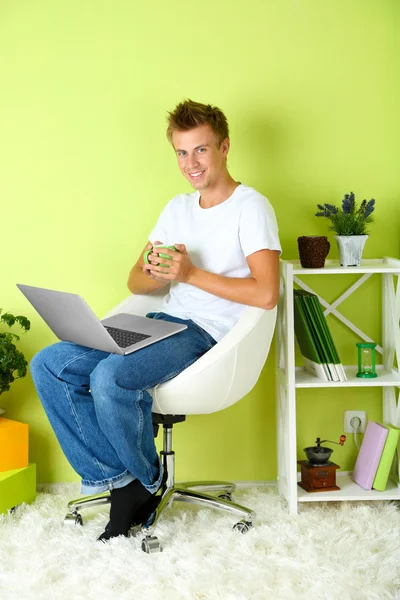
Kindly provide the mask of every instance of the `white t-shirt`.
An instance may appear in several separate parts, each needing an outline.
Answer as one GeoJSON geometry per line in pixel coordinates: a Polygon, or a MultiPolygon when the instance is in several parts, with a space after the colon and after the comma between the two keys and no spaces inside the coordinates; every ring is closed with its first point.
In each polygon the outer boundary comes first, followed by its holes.
{"type": "MultiPolygon", "coordinates": [[[[149,235],[149,239],[153,244],[156,240],[168,245],[184,244],[194,265],[209,272],[229,277],[245,278],[252,276],[245,257],[263,249],[281,250],[278,234],[278,228],[274,210],[268,200],[254,189],[240,184],[229,198],[216,206],[205,209],[200,206],[200,192],[175,196],[163,209],[156,225],[149,235]]],[[[246,308],[244,305],[221,298],[188,284],[172,281],[169,293],[164,298],[162,312],[184,319],[191,319],[218,341],[231,329],[246,308]]]]}

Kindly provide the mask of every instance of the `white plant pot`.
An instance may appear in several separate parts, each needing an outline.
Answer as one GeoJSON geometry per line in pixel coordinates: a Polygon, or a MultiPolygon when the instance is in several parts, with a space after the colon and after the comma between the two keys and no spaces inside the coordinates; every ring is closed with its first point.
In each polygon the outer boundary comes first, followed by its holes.
{"type": "Polygon", "coordinates": [[[361,259],[363,251],[368,235],[342,236],[337,236],[334,237],[336,238],[339,253],[341,266],[349,267],[354,266],[360,266],[361,259]]]}

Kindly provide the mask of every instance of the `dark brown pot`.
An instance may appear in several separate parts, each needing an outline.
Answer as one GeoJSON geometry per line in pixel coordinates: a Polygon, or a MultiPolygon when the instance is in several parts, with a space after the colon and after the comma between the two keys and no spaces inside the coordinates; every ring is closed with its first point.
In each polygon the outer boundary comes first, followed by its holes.
{"type": "Polygon", "coordinates": [[[330,244],[326,236],[302,236],[297,239],[300,260],[302,268],[323,268],[325,264],[325,260],[330,250],[330,244]]]}

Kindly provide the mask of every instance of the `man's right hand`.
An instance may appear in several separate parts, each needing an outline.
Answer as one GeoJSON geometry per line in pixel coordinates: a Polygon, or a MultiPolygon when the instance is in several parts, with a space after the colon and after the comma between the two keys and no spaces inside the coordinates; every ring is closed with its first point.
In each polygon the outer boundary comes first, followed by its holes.
{"type": "MultiPolygon", "coordinates": [[[[150,271],[151,269],[151,265],[157,265],[158,263],[159,262],[150,261],[150,263],[148,264],[144,264],[142,268],[144,274],[152,279],[157,279],[151,275],[150,271]]],[[[162,244],[164,242],[156,240],[153,244],[150,241],[147,245],[144,252],[153,248],[153,245],[157,245],[162,244]]]]}
{"type": "MultiPolygon", "coordinates": [[[[170,282],[161,281],[150,274],[150,270],[158,263],[145,264],[143,256],[144,252],[152,249],[153,245],[151,242],[148,242],[140,254],[137,261],[130,271],[128,279],[128,289],[135,294],[147,294],[162,288],[170,282]]],[[[155,241],[154,244],[162,244],[163,242],[159,241],[155,241]]]]}

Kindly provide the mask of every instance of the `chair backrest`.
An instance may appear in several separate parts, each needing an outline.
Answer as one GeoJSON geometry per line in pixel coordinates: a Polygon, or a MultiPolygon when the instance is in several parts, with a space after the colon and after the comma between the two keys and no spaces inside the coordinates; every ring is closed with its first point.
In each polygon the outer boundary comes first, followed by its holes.
{"type": "Polygon", "coordinates": [[[150,312],[161,311],[162,302],[169,289],[169,285],[150,294],[141,295],[137,294],[137,295],[132,294],[110,310],[103,318],[107,318],[120,313],[125,313],[143,316],[150,312]]]}
{"type": "MultiPolygon", "coordinates": [[[[153,405],[153,412],[161,414],[207,414],[227,408],[245,396],[255,385],[267,358],[274,332],[277,309],[267,310],[254,307],[247,307],[234,327],[212,348],[198,360],[174,378],[152,389],[153,405]]],[[[133,295],[127,298],[105,316],[111,316],[120,312],[143,315],[151,311],[161,310],[162,299],[168,290],[164,288],[155,293],[141,296],[133,295]]]]}

